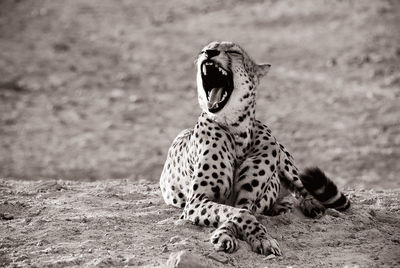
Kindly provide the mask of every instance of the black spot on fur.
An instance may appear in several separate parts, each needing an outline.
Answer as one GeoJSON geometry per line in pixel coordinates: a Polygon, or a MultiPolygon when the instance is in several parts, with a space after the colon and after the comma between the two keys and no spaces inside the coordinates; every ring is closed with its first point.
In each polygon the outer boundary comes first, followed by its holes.
{"type": "Polygon", "coordinates": [[[259,181],[257,180],[252,180],[251,184],[253,187],[257,187],[259,185],[259,181]]]}
{"type": "Polygon", "coordinates": [[[220,191],[220,190],[219,186],[214,186],[216,187],[212,187],[211,190],[215,193],[219,193],[220,191]]]}
{"type": "Polygon", "coordinates": [[[255,164],[260,164],[261,163],[261,159],[257,159],[252,162],[255,164]]]}
{"type": "Polygon", "coordinates": [[[270,167],[270,170],[273,172],[275,169],[275,165],[272,164],[270,167]]]}
{"type": "Polygon", "coordinates": [[[246,166],[240,171],[239,176],[241,176],[242,175],[249,170],[249,166],[246,166]]]}
{"type": "Polygon", "coordinates": [[[236,204],[241,205],[246,204],[248,201],[246,198],[242,198],[241,200],[238,200],[240,201],[236,204]]]}
{"type": "Polygon", "coordinates": [[[247,183],[243,185],[242,188],[243,189],[250,192],[253,190],[252,186],[248,183],[247,183]]]}

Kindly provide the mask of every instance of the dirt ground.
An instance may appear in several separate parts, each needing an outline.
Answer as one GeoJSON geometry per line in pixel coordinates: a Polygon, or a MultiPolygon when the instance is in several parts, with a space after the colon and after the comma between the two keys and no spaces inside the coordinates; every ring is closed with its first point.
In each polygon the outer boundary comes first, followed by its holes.
{"type": "Polygon", "coordinates": [[[347,267],[398,267],[400,263],[400,190],[360,190],[347,192],[353,201],[352,209],[344,213],[331,210],[322,218],[315,220],[303,217],[300,212],[274,217],[264,217],[260,220],[267,226],[272,236],[278,240],[283,251],[283,256],[270,259],[265,256],[253,253],[245,242],[240,241],[240,249],[233,254],[217,253],[208,241],[212,229],[193,225],[189,223],[175,224],[180,215],[180,210],[165,205],[160,197],[159,185],[122,179],[96,182],[57,181],[53,180],[35,181],[0,180],[0,194],[3,198],[0,208],[0,267],[63,267],[67,266],[118,267],[129,266],[164,267],[171,254],[184,250],[195,255],[205,267],[347,267]]]}
{"type": "Polygon", "coordinates": [[[61,266],[156,266],[164,264],[171,253],[186,249],[211,266],[269,267],[294,266],[334,267],[347,265],[365,267],[400,266],[399,258],[400,118],[400,2],[393,0],[337,1],[253,0],[249,1],[123,0],[106,1],[88,0],[63,1],[59,0],[1,0],[0,5],[0,179],[0,244],[0,266],[61,266]],[[344,214],[331,211],[320,220],[306,219],[297,214],[262,219],[282,245],[284,257],[270,259],[251,253],[244,242],[234,255],[215,254],[207,240],[212,230],[186,224],[174,225],[180,211],[163,205],[157,184],[168,148],[180,130],[193,126],[200,111],[197,105],[194,60],[201,47],[213,40],[230,40],[241,44],[256,61],[272,63],[271,71],[259,87],[257,116],[269,125],[276,137],[294,156],[299,167],[319,165],[353,198],[353,208],[344,214]]]}

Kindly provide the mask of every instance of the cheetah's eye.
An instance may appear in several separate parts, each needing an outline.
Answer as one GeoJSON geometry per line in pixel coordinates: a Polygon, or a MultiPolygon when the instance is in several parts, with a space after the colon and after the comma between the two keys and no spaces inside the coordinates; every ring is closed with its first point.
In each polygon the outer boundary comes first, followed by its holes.
{"type": "Polygon", "coordinates": [[[227,54],[236,55],[241,55],[243,54],[238,51],[228,50],[230,51],[226,51],[227,54]]]}

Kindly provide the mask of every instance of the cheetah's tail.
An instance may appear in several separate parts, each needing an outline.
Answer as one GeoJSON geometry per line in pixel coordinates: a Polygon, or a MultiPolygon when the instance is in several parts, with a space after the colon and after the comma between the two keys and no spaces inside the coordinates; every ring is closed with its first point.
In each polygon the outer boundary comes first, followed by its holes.
{"type": "Polygon", "coordinates": [[[326,176],[324,172],[317,167],[308,168],[300,174],[300,179],[308,192],[312,194],[315,198],[327,208],[333,208],[340,211],[345,210],[350,207],[350,200],[342,193],[338,189],[334,182],[326,176]]]}

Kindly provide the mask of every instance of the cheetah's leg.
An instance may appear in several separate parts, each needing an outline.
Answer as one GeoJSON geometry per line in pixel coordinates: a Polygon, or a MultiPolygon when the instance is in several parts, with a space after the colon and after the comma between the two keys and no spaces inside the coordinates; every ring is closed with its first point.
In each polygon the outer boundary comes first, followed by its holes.
{"type": "Polygon", "coordinates": [[[279,147],[274,143],[269,143],[265,140],[256,144],[260,145],[256,149],[253,154],[248,157],[242,164],[237,173],[235,185],[235,191],[237,194],[235,205],[237,207],[248,209],[255,213],[267,215],[277,215],[291,210],[292,206],[292,202],[290,202],[281,194],[286,190],[280,184],[280,180],[278,174],[279,157],[278,155],[279,147]]]}
{"type": "Polygon", "coordinates": [[[261,197],[255,198],[250,195],[242,190],[241,191],[238,196],[239,197],[235,205],[237,207],[243,207],[248,208],[254,213],[266,215],[270,216],[274,216],[285,213],[289,212],[293,209],[293,204],[292,200],[285,195],[281,196],[281,192],[285,190],[280,186],[280,181],[278,177],[275,173],[268,181],[267,186],[261,189],[263,193],[261,197]],[[278,197],[276,193],[279,193],[278,197]]]}
{"type": "Polygon", "coordinates": [[[190,177],[186,175],[188,170],[187,165],[188,165],[187,160],[188,154],[187,150],[193,130],[194,129],[186,129],[181,132],[174,140],[168,152],[168,155],[160,179],[160,187],[164,200],[166,203],[177,207],[184,208],[186,204],[186,197],[189,191],[190,177]],[[176,168],[177,165],[180,168],[176,168]]]}
{"type": "MultiPolygon", "coordinates": [[[[278,196],[280,186],[280,182],[277,174],[276,165],[276,156],[269,155],[265,153],[257,154],[248,157],[241,165],[235,177],[235,200],[234,205],[239,208],[251,211],[251,213],[266,214],[274,204],[278,196]]],[[[261,223],[257,222],[253,224],[249,221],[242,222],[239,218],[241,226],[249,237],[247,238],[252,246],[253,251],[265,253],[269,252],[280,255],[278,243],[273,238],[268,235],[267,230],[261,223]],[[269,249],[267,252],[264,249],[269,249]]],[[[227,222],[229,228],[231,226],[230,222],[227,222]]],[[[232,227],[227,230],[235,229],[232,227]]]]}
{"type": "Polygon", "coordinates": [[[282,194],[282,192],[285,192],[285,187],[281,187],[280,193],[275,203],[270,210],[263,214],[270,216],[274,216],[283,214],[291,212],[293,209],[294,204],[293,200],[290,196],[289,194],[285,193],[282,194]]]}
{"type": "Polygon", "coordinates": [[[266,228],[247,210],[229,206],[210,201],[204,194],[196,193],[194,191],[192,197],[187,204],[182,218],[192,220],[196,224],[218,227],[213,233],[210,240],[214,244],[214,248],[218,251],[224,251],[230,253],[236,251],[238,247],[237,238],[241,238],[250,244],[252,250],[258,253],[267,255],[271,253],[281,255],[278,243],[275,240],[268,236],[266,228]]]}
{"type": "MultiPolygon", "coordinates": [[[[232,189],[233,165],[224,158],[224,164],[223,175],[221,175],[221,168],[214,165],[210,166],[207,157],[203,157],[195,166],[199,168],[192,173],[194,174],[188,200],[181,218],[190,220],[197,224],[218,227],[211,237],[211,241],[216,249],[228,252],[234,252],[237,248],[238,244],[236,239],[240,238],[249,243],[253,251],[264,254],[272,253],[279,255],[281,254],[278,243],[267,235],[266,228],[259,223],[254,215],[247,210],[216,203],[214,200],[222,199],[227,200],[232,189]]],[[[213,149],[211,147],[208,154],[214,154],[213,149]]]]}
{"type": "Polygon", "coordinates": [[[238,207],[248,209],[254,213],[265,214],[272,208],[277,199],[280,187],[280,183],[276,172],[268,172],[266,173],[264,168],[256,170],[254,170],[250,163],[254,163],[250,157],[243,164],[238,174],[236,183],[235,184],[235,191],[237,195],[235,203],[235,207],[238,207]]]}
{"type": "Polygon", "coordinates": [[[293,157],[289,153],[281,144],[280,157],[279,176],[284,185],[290,190],[295,193],[296,197],[298,197],[300,201],[300,208],[306,216],[311,217],[320,217],[325,212],[325,207],[312,196],[304,187],[298,175],[299,173],[297,167],[295,166],[293,157]]]}
{"type": "Polygon", "coordinates": [[[255,212],[261,214],[270,216],[274,216],[292,211],[293,203],[285,196],[281,196],[283,188],[280,184],[280,180],[275,173],[272,177],[270,182],[268,186],[265,190],[264,195],[256,204],[256,208],[255,212]],[[277,198],[274,194],[278,193],[277,198]]]}
{"type": "Polygon", "coordinates": [[[234,247],[237,247],[237,241],[232,239],[233,236],[239,236],[242,232],[242,238],[250,244],[252,251],[262,254],[267,254],[272,253],[276,255],[282,255],[276,240],[270,237],[267,233],[267,229],[252,215],[251,216],[247,210],[239,210],[240,214],[225,222],[212,234],[211,241],[217,250],[223,250],[229,252],[233,252],[234,247]]]}

